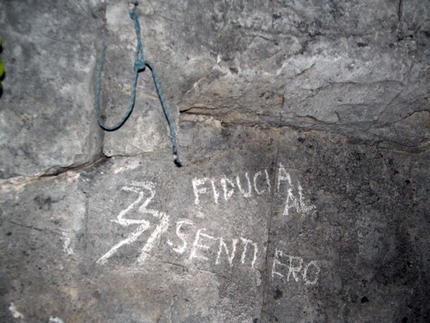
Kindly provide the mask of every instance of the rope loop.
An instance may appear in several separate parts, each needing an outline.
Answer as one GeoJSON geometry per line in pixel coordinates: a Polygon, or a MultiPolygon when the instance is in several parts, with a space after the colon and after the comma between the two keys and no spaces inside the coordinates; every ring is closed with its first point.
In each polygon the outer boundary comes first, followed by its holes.
{"type": "Polygon", "coordinates": [[[139,60],[135,62],[135,69],[139,72],[144,71],[144,70],[146,66],[144,61],[139,60]]]}
{"type": "Polygon", "coordinates": [[[103,130],[108,131],[114,131],[120,128],[124,124],[131,114],[134,107],[136,94],[137,81],[139,72],[144,71],[146,66],[148,66],[152,73],[154,82],[156,87],[159,99],[163,109],[164,114],[169,125],[172,144],[175,162],[178,166],[181,166],[181,162],[177,150],[176,138],[173,124],[168,111],[162,92],[154,66],[149,61],[145,61],[141,39],[140,25],[136,15],[136,10],[138,3],[137,0],[134,4],[133,8],[129,13],[130,18],[133,20],[136,34],[137,42],[135,56],[134,73],[133,77],[131,94],[129,106],[126,112],[119,122],[113,126],[107,126],[101,118],[100,107],[101,78],[106,54],[106,50],[109,37],[109,32],[107,31],[98,68],[96,90],[96,95],[95,104],[98,123],[103,130]]]}

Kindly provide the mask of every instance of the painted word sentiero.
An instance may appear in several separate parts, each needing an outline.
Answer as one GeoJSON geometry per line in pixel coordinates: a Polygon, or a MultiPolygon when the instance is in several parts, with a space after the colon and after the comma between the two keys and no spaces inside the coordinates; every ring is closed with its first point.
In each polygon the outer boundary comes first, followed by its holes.
{"type": "MultiPolygon", "coordinates": [[[[168,239],[169,246],[173,247],[173,251],[182,255],[188,253],[187,257],[191,260],[195,259],[201,261],[211,262],[216,265],[227,263],[232,267],[237,264],[246,265],[250,265],[253,269],[258,259],[265,256],[265,251],[261,254],[257,243],[249,239],[244,237],[228,239],[211,235],[207,232],[206,228],[197,229],[194,234],[186,234],[183,229],[187,227],[194,227],[194,223],[188,219],[184,219],[176,222],[176,236],[182,242],[177,246],[168,239]],[[215,253],[209,251],[215,251],[216,257],[209,259],[210,255],[215,253]],[[238,261],[234,262],[237,257],[238,261]]],[[[276,249],[272,266],[271,271],[272,278],[286,278],[287,282],[293,281],[298,282],[302,279],[306,285],[315,285],[318,281],[320,272],[320,268],[315,260],[305,264],[304,258],[284,254],[283,251],[276,249]]]]}

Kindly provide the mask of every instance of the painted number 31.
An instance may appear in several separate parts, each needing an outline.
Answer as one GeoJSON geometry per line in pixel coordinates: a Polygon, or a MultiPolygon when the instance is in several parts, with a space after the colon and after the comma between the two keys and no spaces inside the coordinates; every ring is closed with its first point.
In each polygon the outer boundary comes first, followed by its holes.
{"type": "Polygon", "coordinates": [[[148,205],[155,196],[155,184],[151,182],[133,182],[132,185],[123,187],[122,190],[137,194],[137,199],[126,208],[119,213],[117,219],[111,220],[126,228],[127,226],[136,225],[137,229],[129,234],[126,238],[115,245],[101,257],[96,262],[100,264],[105,264],[109,258],[117,252],[122,246],[130,244],[134,242],[146,231],[151,227],[149,221],[142,219],[132,219],[127,215],[137,208],[140,213],[145,214],[150,214],[159,220],[159,224],[155,228],[144,245],[137,260],[138,263],[143,263],[151,250],[164,232],[168,229],[169,221],[169,217],[168,215],[157,210],[148,209],[148,205]],[[149,197],[145,198],[145,191],[149,193],[149,197]]]}

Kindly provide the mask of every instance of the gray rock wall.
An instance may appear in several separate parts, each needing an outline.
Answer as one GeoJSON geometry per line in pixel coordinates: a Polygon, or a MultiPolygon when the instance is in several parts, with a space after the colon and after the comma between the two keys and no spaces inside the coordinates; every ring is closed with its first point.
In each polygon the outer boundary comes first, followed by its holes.
{"type": "Polygon", "coordinates": [[[0,29],[3,39],[2,59],[6,70],[0,104],[0,322],[427,322],[430,318],[430,218],[428,198],[430,187],[429,140],[430,134],[429,75],[430,3],[426,1],[270,1],[265,4],[252,1],[141,1],[136,12],[140,22],[145,58],[155,64],[178,138],[182,167],[174,165],[168,129],[149,70],[140,73],[134,112],[120,130],[104,133],[97,124],[94,108],[96,76],[106,28],[111,32],[101,86],[101,112],[108,126],[120,119],[129,104],[136,40],[133,22],[128,15],[131,5],[125,1],[4,1],[0,2],[0,29]]]}

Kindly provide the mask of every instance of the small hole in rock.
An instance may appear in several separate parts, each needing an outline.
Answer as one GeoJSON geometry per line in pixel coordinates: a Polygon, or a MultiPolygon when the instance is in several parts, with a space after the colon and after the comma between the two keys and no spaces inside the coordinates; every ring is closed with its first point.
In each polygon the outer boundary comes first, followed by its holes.
{"type": "Polygon", "coordinates": [[[282,298],[283,294],[283,292],[277,288],[275,291],[274,299],[277,300],[281,298],[282,298]]]}

